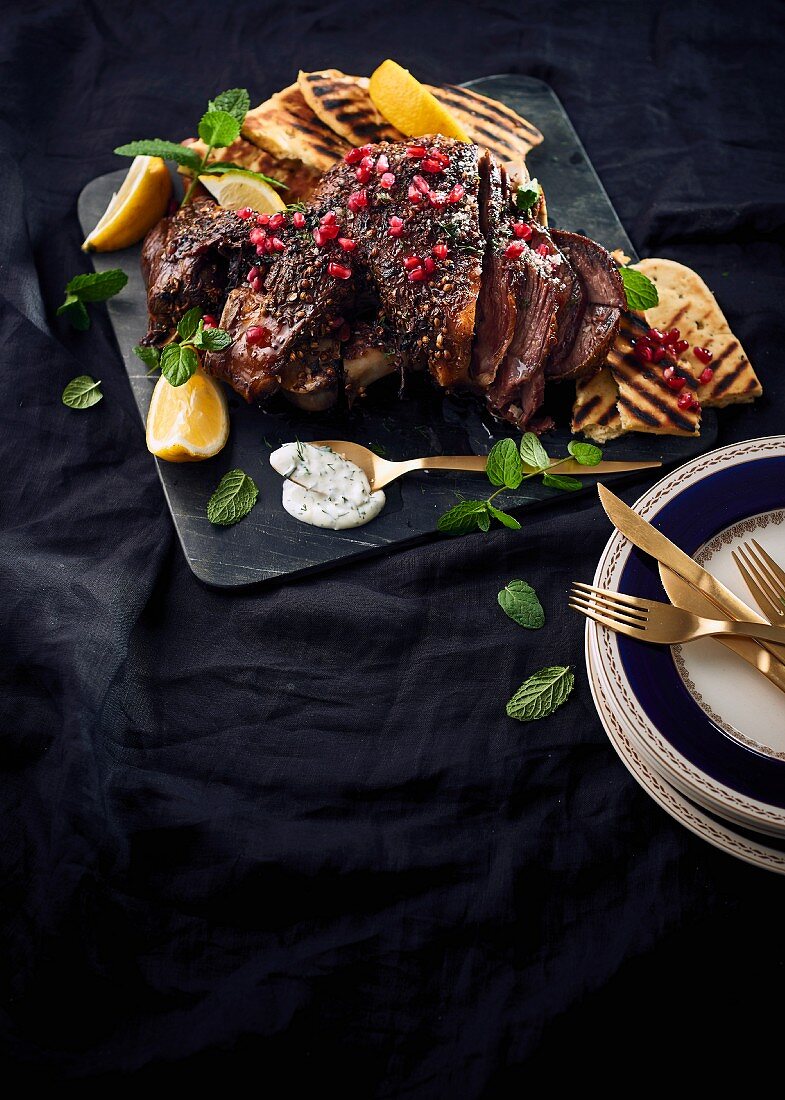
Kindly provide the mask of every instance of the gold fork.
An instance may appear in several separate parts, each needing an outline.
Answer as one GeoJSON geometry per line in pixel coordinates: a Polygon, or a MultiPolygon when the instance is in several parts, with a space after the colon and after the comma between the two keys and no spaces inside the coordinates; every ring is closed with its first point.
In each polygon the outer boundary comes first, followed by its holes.
{"type": "Polygon", "coordinates": [[[641,640],[670,645],[689,641],[706,636],[730,635],[776,641],[785,641],[785,630],[781,627],[751,622],[729,621],[700,617],[666,603],[633,597],[573,581],[569,606],[610,629],[641,640]]]}
{"type": "Polygon", "coordinates": [[[785,572],[761,546],[753,539],[739,547],[738,551],[733,551],[732,555],[737,566],[759,608],[771,623],[780,626],[785,625],[785,572]]]}

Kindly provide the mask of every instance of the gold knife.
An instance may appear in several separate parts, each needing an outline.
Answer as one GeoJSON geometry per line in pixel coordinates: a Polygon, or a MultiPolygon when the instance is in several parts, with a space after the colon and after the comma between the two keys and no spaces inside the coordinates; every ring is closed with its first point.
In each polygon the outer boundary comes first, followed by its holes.
{"type": "MultiPolygon", "coordinates": [[[[598,493],[604,510],[613,523],[633,544],[670,568],[691,585],[705,595],[712,604],[733,619],[764,623],[765,619],[754,611],[664,535],[635,512],[602,484],[598,484],[598,493]]],[[[757,642],[779,661],[785,660],[785,644],[757,642]]]]}
{"type": "MultiPolygon", "coordinates": [[[[785,667],[757,642],[753,639],[725,637],[716,637],[714,640],[724,645],[762,673],[779,689],[785,692],[785,667]]],[[[694,588],[660,561],[659,572],[661,581],[669,598],[674,605],[699,615],[712,617],[716,610],[715,606],[706,595],[694,588]]]]}
{"type": "MultiPolygon", "coordinates": [[[[563,461],[555,460],[550,467],[555,467],[554,472],[558,474],[562,474],[591,476],[605,474],[620,473],[661,467],[662,462],[658,460],[652,461],[639,461],[603,460],[594,466],[581,465],[573,459],[563,461]]],[[[525,473],[534,472],[533,468],[524,464],[525,473]]],[[[484,464],[481,468],[485,468],[484,464]]]]}

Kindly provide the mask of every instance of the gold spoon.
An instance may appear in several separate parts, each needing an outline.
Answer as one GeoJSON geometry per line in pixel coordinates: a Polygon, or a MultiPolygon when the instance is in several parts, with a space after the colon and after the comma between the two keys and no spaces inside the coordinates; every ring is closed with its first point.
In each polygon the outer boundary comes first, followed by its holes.
{"type": "MultiPolygon", "coordinates": [[[[403,461],[393,462],[382,458],[366,447],[350,441],[327,440],[315,442],[313,446],[327,447],[361,468],[365,473],[373,490],[381,489],[403,475],[414,470],[431,469],[478,472],[485,472],[487,456],[464,455],[452,456],[430,456],[403,461]]],[[[558,467],[558,472],[573,475],[597,475],[660,467],[661,461],[603,461],[592,467],[581,465],[571,458],[565,461],[555,461],[550,465],[558,467]]]]}

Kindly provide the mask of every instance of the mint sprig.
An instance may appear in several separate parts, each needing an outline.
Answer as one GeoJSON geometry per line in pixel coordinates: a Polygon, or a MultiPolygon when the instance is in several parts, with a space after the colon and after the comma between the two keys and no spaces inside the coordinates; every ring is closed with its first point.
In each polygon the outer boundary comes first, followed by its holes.
{"type": "Polygon", "coordinates": [[[199,363],[197,350],[212,351],[223,350],[233,342],[230,333],[218,328],[205,328],[201,310],[195,306],[180,319],[173,340],[162,349],[138,345],[133,348],[133,352],[148,368],[148,375],[160,367],[162,374],[173,387],[178,387],[186,383],[197,370],[199,363]]]}
{"type": "Polygon", "coordinates": [[[624,287],[628,309],[639,312],[656,306],[659,302],[658,290],[654,283],[643,273],[632,267],[623,267],[619,269],[624,287]]]}
{"type": "Polygon", "coordinates": [[[162,139],[150,139],[134,141],[118,147],[114,150],[116,154],[131,157],[146,155],[172,161],[190,172],[192,177],[181,204],[186,205],[190,202],[200,174],[224,174],[228,172],[236,172],[258,178],[276,188],[287,189],[285,183],[230,162],[209,165],[209,160],[214,149],[229,147],[240,135],[241,127],[251,102],[247,90],[239,88],[220,93],[208,103],[208,109],[198,123],[198,134],[207,147],[202,157],[193,149],[162,139]]]}
{"type": "Polygon", "coordinates": [[[518,447],[511,438],[498,441],[490,451],[486,466],[486,474],[491,484],[498,487],[486,500],[462,500],[441,516],[437,522],[437,530],[449,534],[463,534],[478,529],[484,532],[490,529],[490,521],[494,519],[509,529],[520,530],[522,526],[517,519],[496,507],[492,502],[501,492],[518,488],[523,481],[540,475],[546,487],[566,491],[575,491],[583,486],[577,478],[552,472],[571,457],[581,465],[594,466],[600,461],[603,452],[597,447],[572,441],[568,446],[569,455],[553,463],[538,437],[530,432],[523,436],[518,447]]]}
{"type": "Polygon", "coordinates": [[[105,300],[117,294],[127,283],[128,277],[121,269],[111,269],[106,271],[88,273],[75,276],[66,284],[64,301],[56,311],[58,316],[65,315],[71,326],[80,331],[86,331],[90,326],[90,318],[85,304],[105,300]]]}
{"type": "Polygon", "coordinates": [[[537,179],[533,178],[526,183],[518,186],[515,196],[515,204],[518,211],[525,212],[531,209],[539,199],[541,193],[541,189],[537,179]]]}

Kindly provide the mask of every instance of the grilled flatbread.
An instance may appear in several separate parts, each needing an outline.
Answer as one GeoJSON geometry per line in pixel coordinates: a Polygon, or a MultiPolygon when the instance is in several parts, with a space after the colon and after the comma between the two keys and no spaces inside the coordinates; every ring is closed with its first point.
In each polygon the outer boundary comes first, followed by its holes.
{"type": "Polygon", "coordinates": [[[306,101],[315,114],[324,124],[354,147],[384,141],[394,142],[403,140],[403,135],[386,121],[375,108],[368,91],[369,82],[368,78],[347,75],[334,68],[308,73],[301,71],[298,76],[298,85],[306,101]]]}
{"type": "Polygon", "coordinates": [[[449,110],[475,143],[487,149],[509,167],[511,175],[521,177],[520,166],[524,164],[527,153],[543,141],[543,135],[537,128],[502,103],[473,91],[452,85],[436,86],[425,86],[449,110]]]}
{"type": "Polygon", "coordinates": [[[609,367],[604,366],[598,373],[587,379],[579,380],[576,384],[576,400],[574,405],[571,429],[574,434],[580,433],[600,444],[623,435],[625,431],[622,425],[617,405],[619,389],[609,367]]]}
{"type": "MultiPolygon", "coordinates": [[[[242,138],[238,138],[231,146],[214,150],[210,157],[210,163],[219,162],[231,162],[276,179],[285,184],[288,190],[280,192],[285,202],[307,199],[322,176],[318,173],[298,160],[277,158],[242,138]]],[[[194,149],[202,157],[208,147],[199,139],[188,139],[182,143],[194,149]]]]}
{"type": "Polygon", "coordinates": [[[664,360],[657,364],[644,364],[635,357],[631,341],[635,336],[644,334],[649,326],[639,314],[624,312],[616,340],[608,356],[608,362],[619,391],[617,404],[622,430],[659,434],[691,436],[699,434],[700,424],[700,411],[693,409],[682,410],[678,406],[679,393],[669,389],[663,376],[663,369],[667,364],[664,360]]]}
{"type": "Polygon", "coordinates": [[[323,173],[341,158],[347,149],[346,144],[315,115],[306,101],[298,85],[294,84],[272,96],[247,114],[242,127],[242,135],[256,145],[279,158],[298,160],[318,172],[323,173]]]}
{"type": "MultiPolygon", "coordinates": [[[[698,397],[705,407],[722,407],[730,404],[751,402],[762,393],[762,387],[740,343],[733,334],[712,293],[700,277],[688,267],[667,259],[650,258],[635,265],[654,282],[658,289],[660,301],[658,305],[644,314],[650,326],[662,329],[678,327],[682,337],[692,346],[705,347],[714,354],[710,364],[714,371],[712,380],[699,388],[698,397]]],[[[704,368],[689,350],[679,361],[679,366],[685,368],[696,380],[704,368]]]]}

